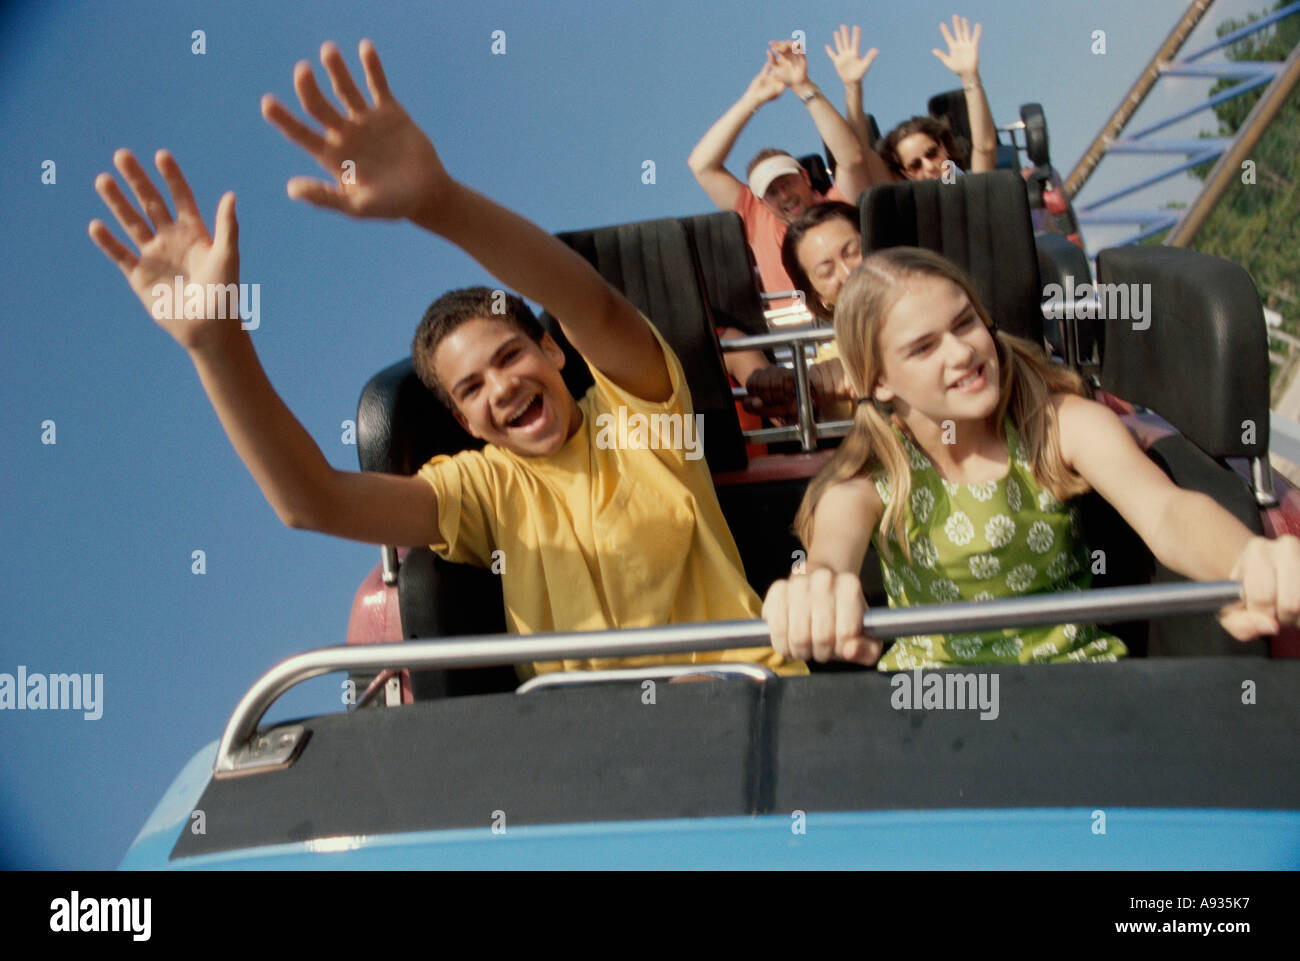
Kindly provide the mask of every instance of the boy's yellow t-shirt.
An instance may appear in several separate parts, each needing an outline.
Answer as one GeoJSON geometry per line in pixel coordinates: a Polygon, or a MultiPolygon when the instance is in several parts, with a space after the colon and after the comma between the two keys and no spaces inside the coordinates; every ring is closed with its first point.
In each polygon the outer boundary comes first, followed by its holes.
{"type": "MultiPolygon", "coordinates": [[[[441,542],[429,546],[447,560],[489,568],[498,550],[507,626],[512,633],[597,630],[761,617],[761,602],[743,576],[739,553],[717,501],[685,378],[677,357],[650,324],[664,353],[674,393],[665,403],[654,403],[632,396],[591,366],[595,383],[579,402],[584,422],[556,454],[527,458],[495,446],[432,458],[418,473],[433,487],[438,503],[441,542]],[[676,415],[637,434],[638,415],[676,415]],[[627,449],[656,439],[658,448],[627,449]]],[[[784,660],[769,647],[687,654],[552,661],[520,666],[520,674],[720,661],[760,663],[782,674],[807,674],[804,662],[784,660]]]]}

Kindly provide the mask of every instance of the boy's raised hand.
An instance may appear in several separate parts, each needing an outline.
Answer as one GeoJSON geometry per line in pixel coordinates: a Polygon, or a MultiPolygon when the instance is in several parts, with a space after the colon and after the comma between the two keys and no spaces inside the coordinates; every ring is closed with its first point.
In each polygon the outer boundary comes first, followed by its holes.
{"type": "Polygon", "coordinates": [[[358,217],[390,219],[416,218],[421,211],[436,205],[450,182],[434,147],[390,92],[376,48],[369,40],[362,40],[358,49],[373,104],[369,104],[356,85],[337,46],[330,41],[321,46],[321,60],[345,113],[341,113],[323,96],[308,61],[301,61],[294,68],[294,86],[304,110],[325,128],[320,134],[297,118],[271,94],[262,97],[262,114],[288,139],[306,150],[333,178],[332,182],[305,177],[290,178],[287,187],[290,197],[358,217]]]}
{"type": "Polygon", "coordinates": [[[978,74],[978,46],[982,31],[982,25],[976,23],[973,32],[968,19],[953,15],[953,31],[950,33],[946,24],[940,23],[941,32],[948,47],[947,55],[936,48],[931,51],[946,67],[965,81],[972,79],[978,74]]]}
{"type": "Polygon", "coordinates": [[[860,35],[860,27],[855,25],[850,32],[849,28],[842,24],[834,34],[835,49],[826,44],[825,49],[842,81],[846,84],[857,83],[861,81],[878,55],[878,49],[873,47],[864,55],[859,55],[860,35]]]}
{"type": "Polygon", "coordinates": [[[235,215],[235,195],[229,191],[222,196],[217,211],[215,236],[210,235],[176,160],[169,152],[159,149],[154,160],[171,193],[176,212],[174,220],[167,204],[136,158],[124,148],[114,154],[114,164],[132,190],[146,217],[131,205],[112,176],[103,172],[95,178],[95,188],[139,251],[138,256],[116,238],[101,220],[91,220],[88,233],[96,245],[121,269],[131,287],[158,323],[186,349],[200,347],[213,333],[219,333],[240,322],[237,307],[230,317],[186,317],[183,303],[174,303],[170,297],[176,277],[182,277],[182,289],[191,283],[205,286],[205,308],[209,286],[239,283],[238,227],[235,215]],[[168,287],[167,309],[153,289],[161,283],[168,287]]]}

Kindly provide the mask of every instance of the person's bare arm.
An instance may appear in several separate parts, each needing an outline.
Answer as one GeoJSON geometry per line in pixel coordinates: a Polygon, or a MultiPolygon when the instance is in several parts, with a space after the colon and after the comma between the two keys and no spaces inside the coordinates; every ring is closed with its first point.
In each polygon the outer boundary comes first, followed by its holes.
{"type": "Polygon", "coordinates": [[[326,129],[322,135],[302,122],[270,94],[262,99],[263,116],[333,175],[333,182],[294,177],[287,183],[290,197],[360,218],[407,219],[459,246],[506,286],[539,303],[557,319],[578,353],[616,384],[639,398],[658,402],[670,397],[671,384],[666,362],[655,336],[636,309],[576,252],[541,228],[448,176],[433,145],[390,92],[378,54],[369,40],[360,42],[360,55],[373,105],[358,90],[336,45],[324,43],[320,56],[346,117],[322,95],[309,64],[303,61],[294,68],[294,86],[305,111],[326,129]]]}
{"type": "Polygon", "coordinates": [[[238,233],[233,192],[223,195],[217,213],[215,235],[210,235],[176,160],[166,151],[159,151],[155,161],[170,190],[176,210],[174,220],[160,193],[128,150],[119,150],[113,159],[148,219],[128,202],[114,178],[104,172],[95,179],[96,189],[140,253],[119,242],[100,220],[90,222],[90,238],[120,268],[131,287],[159,325],[187,350],[206,392],[234,448],[279,517],[287,526],[312,529],[370,543],[417,546],[439,540],[437,505],[431,486],[419,478],[335,471],[320,450],[272,388],[238,315],[226,316],[228,303],[204,296],[210,316],[190,317],[166,295],[179,275],[184,289],[195,283],[207,291],[239,285],[238,233]]]}
{"type": "MultiPolygon", "coordinates": [[[[744,385],[754,372],[770,365],[770,361],[762,350],[742,350],[722,353],[727,372],[740,384],[744,385]]],[[[749,336],[746,332],[735,328],[724,328],[719,335],[719,341],[739,339],[749,336]]]]}
{"type": "Polygon", "coordinates": [[[845,87],[846,112],[845,117],[858,139],[864,155],[869,186],[897,179],[884,160],[875,150],[871,140],[864,107],[862,84],[866,74],[878,54],[878,48],[872,48],[863,55],[859,55],[860,29],[856,24],[851,31],[843,23],[834,34],[835,49],[826,44],[825,49],[845,87]]]}
{"type": "Polygon", "coordinates": [[[968,19],[953,15],[953,32],[949,32],[946,24],[939,25],[949,49],[947,55],[936,48],[931,50],[945,66],[962,80],[971,132],[971,147],[970,170],[973,174],[996,170],[997,156],[997,141],[996,128],[979,75],[978,45],[982,32],[982,25],[976,24],[972,32],[968,19]]]}
{"type": "Polygon", "coordinates": [[[858,196],[870,183],[863,149],[854,131],[815,84],[808,78],[806,54],[796,50],[792,42],[782,41],[770,44],[775,58],[774,72],[800,99],[808,110],[823,141],[836,159],[836,184],[849,203],[856,202],[858,196]]]}
{"type": "Polygon", "coordinates": [[[1275,539],[1257,537],[1209,496],[1178,487],[1144,454],[1116,414],[1104,405],[1066,393],[1053,395],[1066,462],[1118,511],[1162,564],[1187,577],[1198,580],[1238,580],[1244,585],[1245,603],[1225,608],[1218,617],[1225,630],[1240,640],[1277,632],[1279,623],[1295,624],[1300,617],[1300,540],[1290,535],[1275,539]]]}
{"type": "Polygon", "coordinates": [[[859,574],[871,535],[884,509],[871,480],[858,476],[826,489],[814,513],[812,541],[808,546],[806,572],[772,584],[765,599],[762,613],[770,631],[774,650],[785,656],[824,661],[839,659],[870,666],[876,663],[883,650],[883,642],[863,635],[863,619],[866,609],[859,574]]]}
{"type": "Polygon", "coordinates": [[[726,169],[725,162],[741,132],[751,117],[762,105],[779,97],[786,87],[773,73],[774,58],[769,54],[767,62],[750,83],[743,96],[719,118],[694,148],[688,158],[688,165],[699,183],[714,203],[723,210],[732,210],[744,185],[726,169]]]}

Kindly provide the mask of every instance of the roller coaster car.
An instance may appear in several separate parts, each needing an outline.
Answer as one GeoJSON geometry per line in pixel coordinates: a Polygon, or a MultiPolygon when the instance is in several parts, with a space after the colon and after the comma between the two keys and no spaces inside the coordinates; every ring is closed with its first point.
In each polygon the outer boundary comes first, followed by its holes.
{"type": "MultiPolygon", "coordinates": [[[[549,694],[516,694],[512,663],[547,638],[456,639],[504,631],[499,579],[488,571],[452,565],[421,549],[390,550],[357,592],[345,646],[292,658],[264,677],[242,701],[221,742],[198,752],[128,851],[123,867],[636,866],[1189,867],[1293,866],[1300,846],[1300,775],[1292,755],[1300,708],[1300,649],[1293,634],[1244,645],[1225,635],[1211,614],[1105,623],[1136,655],[1115,665],[979,667],[1003,681],[1002,714],[993,725],[969,711],[896,710],[888,676],[868,671],[817,671],[809,678],[779,680],[745,673],[719,684],[661,684],[647,701],[645,682],[592,685],[590,675],[546,675],[549,694]],[[369,681],[366,702],[394,705],[257,730],[264,707],[295,679],[345,669],[369,681]],[[1125,826],[1126,845],[1097,844],[1096,811],[1125,826]],[[192,829],[195,809],[205,811],[206,832],[192,829]]],[[[1153,284],[1148,327],[1110,316],[1096,333],[1101,399],[1119,411],[1149,456],[1180,486],[1206,492],[1258,534],[1300,530],[1297,495],[1268,469],[1268,365],[1261,309],[1249,277],[1237,266],[1199,253],[1145,247],[1103,251],[1098,263],[1103,282],[1153,284]]],[[[805,485],[829,451],[748,458],[715,332],[721,322],[760,335],[766,328],[739,217],[724,213],[626,224],[560,235],[653,321],[682,361],[697,411],[705,416],[705,453],[752,586],[760,593],[787,572],[797,544],[788,530],[805,485]]],[[[967,269],[999,327],[1041,343],[1045,339],[1038,269],[1024,180],[1002,171],[941,182],[900,183],[873,188],[860,201],[864,250],[907,244],[935,249],[967,269]]],[[[429,457],[475,445],[414,375],[408,358],[378,373],[363,390],[358,413],[359,455],[363,469],[411,474],[429,457]]],[[[1183,578],[1161,567],[1114,511],[1093,494],[1084,506],[1084,538],[1107,559],[1096,586],[1173,584],[1183,578]]],[[[551,317],[542,317],[570,357],[563,375],[577,397],[591,378],[551,317]]],[[[864,587],[873,609],[885,604],[874,550],[863,566],[864,587]]],[[[679,627],[707,640],[710,624],[679,627]]]]}

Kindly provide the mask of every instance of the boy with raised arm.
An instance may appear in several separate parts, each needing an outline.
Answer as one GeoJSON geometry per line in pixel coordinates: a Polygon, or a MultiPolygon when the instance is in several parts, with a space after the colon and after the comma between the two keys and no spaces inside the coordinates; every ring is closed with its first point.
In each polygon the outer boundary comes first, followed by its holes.
{"type": "MultiPolygon", "coordinates": [[[[266,118],[328,171],[355,170],[347,184],[296,177],[288,182],[289,196],[358,217],[410,220],[460,246],[502,282],[551,311],[592,370],[595,385],[577,402],[560,376],[565,357],[519,297],[500,298],[485,288],[449,292],[429,307],[412,347],[417,371],[470,433],[488,443],[482,450],[435,458],[412,477],[335,470],[272,388],[238,319],[177,317],[159,307],[155,289],[181,275],[187,284],[238,284],[238,255],[233,193],[222,196],[211,238],[175,159],[160,150],[156,163],[175,201],[176,219],[135,158],[122,149],[113,158],[149,220],[132,208],[111,176],[101,173],[95,187],[140,252],[136,256],[96,220],[89,227],[94,242],[116,263],[159,324],[186,348],[232,444],[284,524],[376,544],[429,545],[447,559],[486,566],[494,550],[505,550],[508,566],[502,582],[507,624],[513,632],[588,630],[757,617],[762,605],[743,577],[737,549],[722,517],[706,463],[683,449],[623,449],[598,442],[597,419],[619,408],[694,421],[690,397],[679,362],[651,325],[579,255],[533,224],[449,177],[432,145],[391,94],[373,44],[362,40],[360,54],[373,105],[365,100],[333,43],[322,46],[321,59],[346,116],[324,98],[306,61],[294,68],[294,87],[306,112],[326,129],[319,134],[268,94],[261,105],[266,118]]],[[[755,661],[787,674],[806,673],[806,665],[760,648],[686,655],[536,664],[534,671],[689,662],[755,661]]]]}

